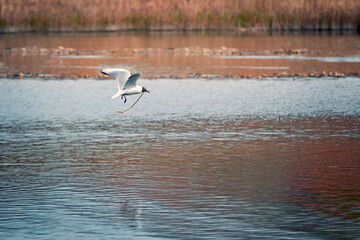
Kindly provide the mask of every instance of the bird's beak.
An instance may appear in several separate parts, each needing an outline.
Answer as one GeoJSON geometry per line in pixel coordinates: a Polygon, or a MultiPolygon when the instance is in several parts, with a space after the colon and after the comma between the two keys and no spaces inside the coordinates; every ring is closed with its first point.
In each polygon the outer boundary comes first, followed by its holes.
{"type": "Polygon", "coordinates": [[[150,91],[146,90],[145,91],[145,92],[150,93],[150,91]]]}
{"type": "Polygon", "coordinates": [[[104,74],[105,75],[109,76],[107,73],[101,70],[100,73],[104,74]]]}

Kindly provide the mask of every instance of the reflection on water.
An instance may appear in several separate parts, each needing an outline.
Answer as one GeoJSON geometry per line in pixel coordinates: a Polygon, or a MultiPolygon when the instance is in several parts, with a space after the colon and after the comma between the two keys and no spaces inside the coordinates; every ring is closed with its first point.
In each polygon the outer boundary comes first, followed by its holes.
{"type": "MultiPolygon", "coordinates": [[[[0,170],[0,238],[63,239],[79,238],[92,239],[157,239],[161,238],[198,239],[235,239],[244,238],[267,239],[335,239],[359,237],[360,167],[359,157],[360,151],[360,81],[354,78],[340,79],[295,79],[258,81],[254,80],[155,80],[139,80],[150,90],[133,109],[125,114],[117,114],[116,110],[125,108],[122,102],[110,99],[116,89],[115,81],[42,81],[28,80],[24,81],[0,80],[0,144],[1,155],[0,170]]],[[[135,98],[129,97],[130,104],[135,98]]]]}

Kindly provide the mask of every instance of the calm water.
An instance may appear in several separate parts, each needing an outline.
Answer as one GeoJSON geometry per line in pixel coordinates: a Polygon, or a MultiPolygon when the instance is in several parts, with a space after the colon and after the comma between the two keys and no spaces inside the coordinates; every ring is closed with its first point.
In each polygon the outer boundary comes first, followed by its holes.
{"type": "Polygon", "coordinates": [[[132,110],[124,114],[117,114],[136,100],[136,96],[130,97],[126,106],[119,100],[109,100],[116,90],[115,81],[76,80],[53,81],[0,79],[0,239],[242,239],[360,239],[360,82],[358,78],[322,79],[296,79],[240,80],[139,80],[149,91],[132,110]]]}

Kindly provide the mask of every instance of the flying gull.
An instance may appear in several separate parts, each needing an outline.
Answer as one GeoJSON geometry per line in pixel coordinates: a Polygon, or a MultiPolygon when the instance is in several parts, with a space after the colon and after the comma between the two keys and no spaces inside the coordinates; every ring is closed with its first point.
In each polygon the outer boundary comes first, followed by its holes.
{"type": "Polygon", "coordinates": [[[119,68],[109,68],[105,69],[102,69],[100,72],[105,75],[116,78],[118,87],[118,92],[110,99],[112,99],[119,97],[120,95],[122,100],[124,97],[124,104],[127,101],[126,96],[129,95],[139,94],[145,92],[150,93],[145,87],[136,85],[138,79],[140,75],[139,73],[136,73],[132,75],[131,74],[128,70],[119,68]]]}

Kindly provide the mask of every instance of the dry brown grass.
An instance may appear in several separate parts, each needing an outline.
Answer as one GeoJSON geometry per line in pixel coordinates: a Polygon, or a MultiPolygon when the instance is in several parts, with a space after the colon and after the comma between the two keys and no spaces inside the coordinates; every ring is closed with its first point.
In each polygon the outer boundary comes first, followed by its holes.
{"type": "Polygon", "coordinates": [[[223,28],[230,29],[254,27],[266,29],[332,29],[343,28],[356,29],[360,24],[360,0],[354,0],[218,0],[75,0],[0,0],[0,29],[5,30],[62,30],[96,30],[141,29],[166,29],[171,28],[186,29],[223,28]]]}

